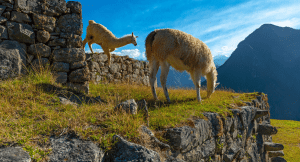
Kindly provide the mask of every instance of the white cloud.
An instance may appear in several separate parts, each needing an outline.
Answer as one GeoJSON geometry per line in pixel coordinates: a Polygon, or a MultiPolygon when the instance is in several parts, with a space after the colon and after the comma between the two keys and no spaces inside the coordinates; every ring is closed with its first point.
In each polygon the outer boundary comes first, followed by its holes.
{"type": "Polygon", "coordinates": [[[295,28],[299,26],[300,26],[300,19],[298,18],[293,18],[291,19],[290,19],[282,21],[277,21],[269,22],[272,24],[283,27],[290,27],[295,28]]]}
{"type": "MultiPolygon", "coordinates": [[[[98,52],[99,53],[104,51],[101,49],[93,49],[93,52],[98,52]]],[[[84,52],[88,53],[91,53],[91,50],[87,50],[84,52]]]]}
{"type": "Polygon", "coordinates": [[[137,49],[124,49],[126,50],[122,50],[121,52],[111,52],[114,53],[117,55],[122,56],[128,55],[130,58],[136,58],[140,56],[141,54],[139,50],[137,49]]]}

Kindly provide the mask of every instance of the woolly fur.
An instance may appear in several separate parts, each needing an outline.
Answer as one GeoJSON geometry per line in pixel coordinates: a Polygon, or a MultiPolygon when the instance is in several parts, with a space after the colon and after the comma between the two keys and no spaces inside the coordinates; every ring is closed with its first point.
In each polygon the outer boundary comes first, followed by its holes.
{"type": "Polygon", "coordinates": [[[156,74],[160,65],[162,69],[161,77],[161,81],[164,91],[166,97],[169,102],[168,92],[165,84],[170,65],[171,66],[181,72],[186,71],[190,74],[193,81],[195,85],[197,92],[197,99],[201,102],[200,91],[200,80],[201,76],[205,76],[207,80],[208,98],[213,93],[215,88],[219,84],[216,83],[217,77],[217,73],[215,65],[212,57],[211,52],[207,45],[200,40],[196,38],[191,35],[181,31],[173,29],[160,29],[152,31],[147,37],[145,43],[146,49],[146,56],[150,66],[150,83],[152,90],[153,95],[156,100],[157,98],[154,85],[156,85],[156,74]]]}
{"type": "Polygon", "coordinates": [[[136,38],[139,36],[134,36],[133,33],[129,35],[127,35],[121,38],[117,38],[114,34],[105,27],[102,25],[97,23],[93,20],[89,20],[89,24],[87,28],[86,37],[83,41],[83,47],[82,45],[83,50],[87,42],[92,53],[94,53],[92,49],[92,44],[95,43],[101,46],[104,52],[108,57],[108,63],[110,67],[110,64],[111,56],[110,52],[114,51],[116,48],[124,46],[131,43],[135,45],[136,46],[137,45],[136,40],[136,38]]]}

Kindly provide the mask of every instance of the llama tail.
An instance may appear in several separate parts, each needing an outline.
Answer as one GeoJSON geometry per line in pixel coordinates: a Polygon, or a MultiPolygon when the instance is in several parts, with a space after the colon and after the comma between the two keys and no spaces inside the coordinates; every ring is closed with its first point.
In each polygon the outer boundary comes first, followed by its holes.
{"type": "Polygon", "coordinates": [[[148,61],[152,61],[152,57],[153,57],[151,53],[152,53],[152,46],[154,39],[155,34],[156,36],[156,31],[152,31],[146,38],[145,42],[146,50],[146,56],[148,61]]]}
{"type": "Polygon", "coordinates": [[[97,23],[93,20],[89,20],[89,25],[91,24],[95,24],[97,23]]]}
{"type": "Polygon", "coordinates": [[[207,83],[207,97],[209,98],[214,91],[216,87],[219,84],[216,84],[217,78],[217,76],[218,74],[215,66],[212,66],[210,72],[206,75],[207,83]]]}

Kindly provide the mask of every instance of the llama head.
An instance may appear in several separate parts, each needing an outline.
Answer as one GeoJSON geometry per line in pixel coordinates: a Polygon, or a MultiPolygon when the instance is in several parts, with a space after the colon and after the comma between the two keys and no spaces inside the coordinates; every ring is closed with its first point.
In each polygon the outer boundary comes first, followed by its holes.
{"type": "Polygon", "coordinates": [[[132,43],[135,47],[137,45],[136,38],[138,38],[138,36],[134,36],[133,31],[132,34],[132,43]]]}
{"type": "Polygon", "coordinates": [[[207,98],[211,98],[209,97],[213,94],[211,93],[214,93],[215,89],[220,83],[215,83],[214,81],[213,86],[212,88],[208,88],[207,91],[207,98]]]}

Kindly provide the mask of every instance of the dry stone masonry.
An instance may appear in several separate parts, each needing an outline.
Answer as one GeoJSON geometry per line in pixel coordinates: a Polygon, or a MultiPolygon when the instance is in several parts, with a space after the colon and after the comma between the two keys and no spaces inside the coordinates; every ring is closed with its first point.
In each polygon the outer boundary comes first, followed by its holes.
{"type": "Polygon", "coordinates": [[[57,76],[57,82],[78,90],[88,93],[89,89],[88,85],[89,75],[89,70],[85,61],[86,57],[84,50],[81,48],[82,42],[82,38],[81,37],[83,29],[81,4],[79,2],[71,1],[67,2],[64,0],[0,0],[0,79],[6,79],[17,76],[21,74],[26,74],[26,68],[38,70],[38,67],[48,65],[52,68],[53,73],[57,76]]]}
{"type": "MultiPolygon", "coordinates": [[[[130,58],[127,56],[119,56],[112,54],[111,62],[111,66],[109,68],[108,66],[107,57],[108,56],[103,53],[95,54],[88,54],[87,52],[86,56],[89,69],[90,73],[90,80],[96,83],[99,83],[100,81],[105,82],[111,82],[115,83],[128,82],[137,84],[141,84],[149,86],[149,63],[144,61],[140,61],[130,58]]],[[[75,64],[71,65],[75,66],[75,64]]],[[[84,62],[81,63],[84,64],[84,62]]]]}

